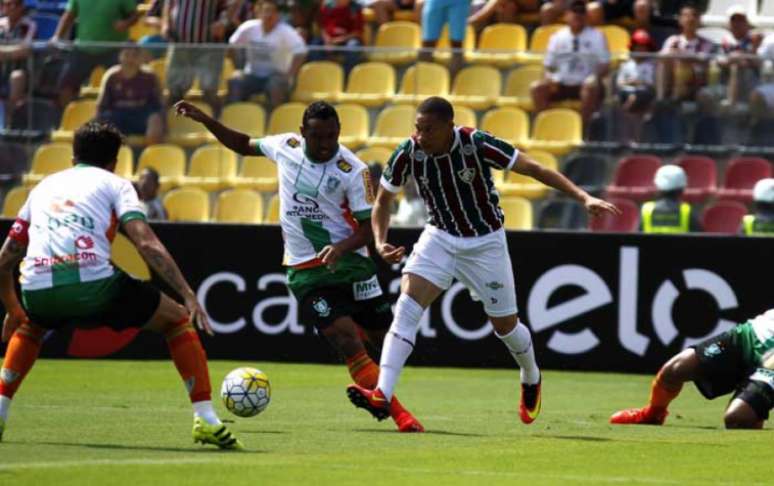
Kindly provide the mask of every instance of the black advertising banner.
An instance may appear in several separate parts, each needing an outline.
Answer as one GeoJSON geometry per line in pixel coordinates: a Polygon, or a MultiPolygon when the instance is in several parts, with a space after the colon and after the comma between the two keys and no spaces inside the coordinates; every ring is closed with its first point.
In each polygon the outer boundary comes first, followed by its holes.
{"type": "MultiPolygon", "coordinates": [[[[652,372],[675,352],[774,306],[774,293],[769,279],[774,275],[774,239],[712,236],[656,236],[546,232],[511,232],[508,236],[521,316],[531,328],[539,361],[545,368],[652,372]]],[[[153,228],[172,253],[207,310],[217,335],[202,338],[210,358],[261,361],[331,362],[338,359],[327,344],[311,329],[299,325],[297,304],[284,286],[281,231],[275,226],[156,224],[153,228]]],[[[479,303],[473,302],[464,286],[456,282],[426,313],[420,325],[416,350],[410,359],[410,364],[456,366],[514,366],[511,356],[492,332],[479,303]]],[[[161,336],[129,330],[119,333],[106,328],[87,330],[61,330],[47,336],[43,354],[49,357],[167,358],[167,350],[161,336]]],[[[393,301],[399,289],[400,269],[380,263],[380,282],[393,301]]],[[[419,236],[420,230],[395,229],[390,232],[390,241],[410,248],[419,236]]],[[[6,232],[11,222],[3,221],[0,231],[6,232]]]]}

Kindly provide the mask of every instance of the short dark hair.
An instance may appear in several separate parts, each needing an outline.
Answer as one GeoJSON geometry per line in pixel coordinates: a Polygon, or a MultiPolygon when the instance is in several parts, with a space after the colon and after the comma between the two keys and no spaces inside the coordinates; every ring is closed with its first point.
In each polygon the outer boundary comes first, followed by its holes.
{"type": "Polygon", "coordinates": [[[334,119],[340,127],[340,122],[337,111],[330,103],[323,101],[316,101],[307,106],[303,114],[302,125],[307,128],[308,124],[308,121],[312,119],[327,120],[334,119]]]}
{"type": "Polygon", "coordinates": [[[454,121],[454,110],[451,104],[445,98],[434,96],[426,99],[418,106],[417,111],[418,113],[426,115],[432,115],[443,121],[454,121]]]}
{"type": "Polygon", "coordinates": [[[141,174],[147,172],[154,182],[158,184],[160,180],[160,176],[158,172],[155,168],[148,166],[146,166],[143,170],[141,174]]]}
{"type": "Polygon", "coordinates": [[[688,9],[693,10],[695,14],[699,15],[699,10],[698,5],[692,2],[685,2],[680,8],[678,13],[681,14],[683,10],[688,9]]]}
{"type": "Polygon", "coordinates": [[[120,131],[112,124],[96,121],[90,121],[78,128],[74,134],[73,149],[74,158],[79,163],[83,163],[96,166],[103,168],[116,161],[119,150],[123,142],[123,137],[120,131]]]}

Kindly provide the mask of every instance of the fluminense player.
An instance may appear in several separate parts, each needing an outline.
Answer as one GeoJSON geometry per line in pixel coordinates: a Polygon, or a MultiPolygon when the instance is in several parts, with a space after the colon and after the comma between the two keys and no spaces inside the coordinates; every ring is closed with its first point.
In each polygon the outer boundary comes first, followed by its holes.
{"type": "Polygon", "coordinates": [[[0,251],[0,297],[7,313],[3,325],[2,340],[8,344],[0,375],[0,439],[4,433],[13,396],[38,357],[45,331],[71,325],[83,326],[108,325],[118,330],[134,327],[162,333],[166,339],[174,363],[187,389],[194,411],[193,439],[197,442],[212,444],[224,449],[243,449],[242,445],[218,418],[211,403],[211,387],[206,356],[193,323],[201,330],[212,334],[208,320],[189,285],[171,256],[147,223],[141,204],[131,182],[113,174],[123,136],[111,125],[90,121],[76,131],[73,144],[73,167],[46,177],[30,193],[0,251]],[[148,283],[130,277],[110,263],[111,243],[119,226],[126,232],[147,264],[184,300],[184,307],[148,283]],[[14,289],[13,270],[21,260],[21,304],[14,289]]]}
{"type": "Polygon", "coordinates": [[[382,178],[372,217],[372,223],[376,247],[381,256],[389,263],[398,263],[403,257],[406,249],[388,244],[389,208],[396,194],[410,176],[416,181],[429,213],[429,221],[407,260],[392,324],[384,342],[377,388],[370,390],[355,384],[348,388],[349,399],[358,407],[364,408],[380,421],[386,417],[400,373],[414,347],[417,330],[423,311],[456,279],[465,285],[474,297],[480,299],[498,337],[513,356],[521,369],[521,386],[520,417],[523,423],[532,423],[539,413],[541,405],[541,376],[535,357],[529,329],[518,320],[514,278],[503,225],[504,217],[491,174],[492,170],[512,171],[530,176],[575,198],[593,215],[605,212],[618,213],[616,207],[583,191],[558,172],[545,168],[506,142],[476,129],[455,126],[453,108],[447,100],[432,96],[420,104],[417,112],[414,135],[399,146],[392,156],[382,178]]]}
{"type": "MultiPolygon", "coordinates": [[[[345,147],[338,143],[340,125],[337,111],[327,102],[314,102],[305,109],[299,134],[289,133],[251,140],[248,135],[229,129],[189,103],[182,101],[175,105],[177,113],[202,123],[222,144],[242,155],[265,156],[276,163],[279,177],[280,223],[284,238],[288,286],[300,304],[300,316],[302,323],[315,326],[344,357],[351,376],[364,389],[375,387],[379,369],[367,352],[361,335],[380,348],[393,314],[377,279],[375,262],[369,257],[366,246],[372,239],[370,220],[374,195],[367,166],[345,147]]],[[[422,432],[424,427],[394,399],[386,414],[392,416],[400,432],[422,432]]]]}

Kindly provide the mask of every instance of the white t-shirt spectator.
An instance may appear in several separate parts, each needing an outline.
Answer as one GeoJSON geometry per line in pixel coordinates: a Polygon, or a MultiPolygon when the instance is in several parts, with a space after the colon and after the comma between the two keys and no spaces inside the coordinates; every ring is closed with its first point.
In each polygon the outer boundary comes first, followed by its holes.
{"type": "Polygon", "coordinates": [[[596,74],[598,65],[610,63],[610,55],[606,39],[603,33],[591,27],[586,27],[575,37],[568,26],[561,29],[551,36],[544,61],[544,66],[551,71],[550,75],[551,79],[564,85],[576,86],[581,84],[590,76],[596,74]]]}
{"type": "Polygon", "coordinates": [[[293,57],[298,54],[305,54],[307,49],[304,41],[294,28],[284,22],[279,22],[271,32],[265,33],[263,29],[261,20],[256,19],[247,21],[240,25],[228,41],[232,45],[247,45],[245,73],[260,77],[267,77],[275,73],[286,74],[291,64],[293,57]]]}
{"type": "Polygon", "coordinates": [[[690,40],[686,38],[683,34],[677,34],[669,37],[664,43],[661,52],[663,54],[668,54],[675,50],[681,53],[690,54],[712,54],[715,50],[715,45],[709,40],[703,37],[697,36],[690,40]]]}
{"type": "Polygon", "coordinates": [[[621,86],[630,85],[634,83],[643,86],[653,86],[655,82],[656,67],[655,62],[649,59],[643,60],[638,63],[634,59],[630,59],[620,66],[617,77],[617,85],[621,86]]]}
{"type": "Polygon", "coordinates": [[[762,57],[769,60],[774,60],[774,34],[769,34],[764,37],[762,42],[757,51],[758,56],[762,57]]]}

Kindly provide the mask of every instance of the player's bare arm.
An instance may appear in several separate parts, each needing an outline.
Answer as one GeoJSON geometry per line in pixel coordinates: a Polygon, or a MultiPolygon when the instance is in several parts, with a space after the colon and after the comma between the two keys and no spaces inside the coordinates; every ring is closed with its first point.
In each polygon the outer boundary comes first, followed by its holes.
{"type": "Polygon", "coordinates": [[[255,154],[250,145],[250,137],[246,134],[230,129],[218,121],[208,115],[191,103],[184,101],[180,101],[174,105],[176,115],[187,117],[202,124],[225,146],[241,155],[253,155],[255,154]]]}
{"type": "Polygon", "coordinates": [[[136,246],[139,253],[155,272],[161,276],[168,285],[184,299],[184,304],[190,315],[191,321],[200,329],[211,335],[214,334],[205,313],[196,298],[195,294],[185,279],[177,264],[164,246],[159,240],[148,224],[144,220],[134,219],[123,225],[124,229],[131,240],[136,246]]]}
{"type": "Polygon", "coordinates": [[[560,173],[551,169],[545,167],[522,153],[520,153],[518,159],[512,170],[517,173],[529,176],[547,185],[565,193],[582,203],[588,212],[593,216],[598,216],[604,212],[608,212],[614,214],[620,214],[620,210],[614,205],[608,202],[590,195],[560,173]]]}
{"type": "Polygon", "coordinates": [[[322,263],[330,268],[334,267],[339,258],[346,253],[359,249],[366,245],[372,240],[373,236],[371,225],[366,222],[361,222],[358,227],[351,236],[342,240],[335,244],[327,245],[318,253],[317,257],[321,259],[322,263]]]}
{"type": "Polygon", "coordinates": [[[3,325],[2,336],[2,341],[7,342],[15,330],[21,325],[28,321],[27,316],[18,299],[14,285],[13,272],[16,267],[24,257],[26,249],[26,245],[8,237],[0,250],[0,298],[6,310],[6,314],[3,325]]]}
{"type": "Polygon", "coordinates": [[[376,250],[385,261],[389,263],[399,263],[405,254],[405,247],[396,247],[386,242],[390,218],[390,209],[392,202],[396,195],[380,186],[373,208],[372,215],[372,221],[373,234],[376,250]]]}

